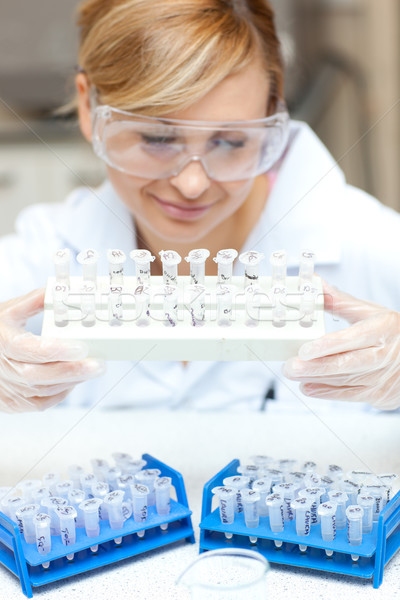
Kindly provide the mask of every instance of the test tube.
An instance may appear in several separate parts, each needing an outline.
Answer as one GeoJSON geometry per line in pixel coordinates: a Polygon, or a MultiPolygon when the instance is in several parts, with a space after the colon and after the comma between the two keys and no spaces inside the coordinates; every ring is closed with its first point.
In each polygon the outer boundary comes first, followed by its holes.
{"type": "Polygon", "coordinates": [[[81,307],[82,321],[81,319],[82,326],[87,327],[91,327],[95,325],[96,321],[96,288],[94,283],[90,281],[89,282],[83,281],[81,288],[81,296],[80,294],[81,307]]]}
{"type": "Polygon", "coordinates": [[[383,474],[378,474],[377,477],[379,481],[387,487],[387,495],[386,502],[390,502],[393,484],[393,483],[398,477],[398,475],[394,473],[385,473],[383,474]]]}
{"type": "Polygon", "coordinates": [[[41,480],[37,479],[33,479],[31,480],[24,480],[18,483],[18,487],[21,491],[23,497],[27,504],[33,502],[34,502],[36,492],[42,485],[41,480]]]}
{"type": "Polygon", "coordinates": [[[303,291],[304,286],[311,285],[314,273],[315,254],[308,250],[303,250],[300,255],[299,272],[299,284],[298,286],[300,291],[303,291]]]}
{"type": "Polygon", "coordinates": [[[196,327],[204,325],[205,319],[205,307],[206,303],[205,296],[205,287],[202,285],[193,285],[188,287],[189,299],[188,307],[191,317],[191,325],[196,327]]]}
{"type": "Polygon", "coordinates": [[[274,327],[281,327],[285,326],[286,322],[286,308],[285,304],[286,292],[286,287],[283,285],[275,284],[271,290],[272,314],[272,323],[274,327]]]}
{"type": "Polygon", "coordinates": [[[56,283],[69,289],[70,285],[70,259],[71,253],[68,248],[64,248],[59,250],[55,252],[53,258],[55,269],[55,275],[56,283]]]}
{"type": "Polygon", "coordinates": [[[373,496],[365,494],[359,494],[357,498],[357,504],[362,507],[364,512],[363,516],[363,520],[362,529],[363,533],[371,533],[373,526],[373,514],[375,499],[373,496]]]}
{"type": "Polygon", "coordinates": [[[246,464],[242,465],[242,464],[238,466],[237,471],[245,477],[248,477],[249,479],[248,487],[251,488],[253,483],[257,478],[258,480],[258,468],[256,465],[250,464],[246,464]]]}
{"type": "MultiPolygon", "coordinates": [[[[318,513],[320,517],[321,523],[321,536],[324,541],[333,541],[336,536],[336,516],[337,505],[333,502],[325,502],[320,504],[318,508],[318,513]]],[[[326,556],[332,556],[333,550],[329,549],[325,549],[326,556]]]]}
{"type": "Polygon", "coordinates": [[[307,328],[312,326],[314,321],[315,308],[316,304],[316,290],[313,286],[303,285],[303,288],[301,292],[300,307],[300,325],[307,328]]]}
{"type": "Polygon", "coordinates": [[[366,484],[370,483],[374,484],[378,483],[376,475],[370,471],[360,470],[352,470],[347,473],[347,479],[357,483],[361,488],[362,484],[366,484]]]}
{"type": "Polygon", "coordinates": [[[318,464],[313,461],[310,460],[303,463],[302,467],[306,472],[306,474],[312,473],[316,471],[317,465],[318,464]]]}
{"type": "Polygon", "coordinates": [[[10,519],[17,523],[21,534],[23,531],[23,526],[22,522],[17,518],[16,513],[19,510],[25,505],[26,505],[26,501],[20,496],[14,496],[16,497],[7,498],[5,504],[7,508],[7,513],[10,519]]]}
{"type": "MultiPolygon", "coordinates": [[[[369,485],[361,487],[360,493],[364,495],[366,494],[374,497],[375,502],[373,509],[373,520],[374,522],[378,521],[380,513],[384,507],[386,503],[387,493],[386,486],[382,485],[369,485]]],[[[357,497],[356,500],[357,503],[357,497]]]]}
{"type": "Polygon", "coordinates": [[[107,249],[107,255],[108,265],[110,280],[110,287],[118,287],[123,285],[124,277],[124,264],[126,260],[126,255],[122,250],[116,249],[107,249]]]}
{"type": "Polygon", "coordinates": [[[94,474],[98,482],[99,481],[106,481],[106,473],[107,471],[110,467],[108,461],[107,461],[103,459],[94,458],[90,460],[90,461],[93,471],[94,474]]]}
{"type": "Polygon", "coordinates": [[[16,512],[16,516],[18,520],[22,522],[22,527],[24,538],[27,543],[35,543],[36,539],[36,534],[34,520],[36,516],[40,512],[40,508],[39,504],[33,503],[35,504],[27,504],[19,508],[16,512]]]}
{"type": "Polygon", "coordinates": [[[133,460],[135,459],[131,459],[120,465],[119,465],[121,469],[123,474],[129,474],[134,476],[136,473],[145,467],[147,463],[145,460],[141,459],[133,460]]]}
{"type": "Polygon", "coordinates": [[[68,504],[66,499],[61,497],[55,496],[51,497],[43,500],[43,502],[47,508],[49,515],[51,520],[50,529],[52,535],[60,535],[60,525],[58,516],[56,510],[58,506],[64,506],[68,504]]]}
{"type": "Polygon", "coordinates": [[[150,304],[150,287],[142,284],[136,287],[134,293],[135,304],[136,312],[136,325],[140,327],[148,326],[150,323],[150,312],[149,308],[150,304]]]}
{"type": "Polygon", "coordinates": [[[130,461],[134,458],[129,454],[124,452],[114,452],[113,454],[112,452],[112,457],[118,467],[119,466],[123,471],[123,467],[125,463],[130,461]]]}
{"type": "Polygon", "coordinates": [[[336,481],[341,481],[343,477],[343,471],[342,467],[339,466],[334,464],[330,464],[332,465],[329,465],[327,471],[327,475],[331,477],[336,481]]]}
{"type": "Polygon", "coordinates": [[[270,456],[262,455],[254,455],[249,458],[252,460],[259,470],[266,469],[270,468],[274,461],[270,456]]]}
{"type": "Polygon", "coordinates": [[[341,482],[341,489],[346,492],[349,498],[348,501],[348,505],[355,505],[357,501],[357,497],[360,490],[360,485],[354,481],[351,481],[350,479],[346,479],[341,482]]]}
{"type": "Polygon", "coordinates": [[[41,487],[35,491],[33,502],[39,504],[40,506],[40,512],[46,512],[46,506],[44,502],[45,499],[51,497],[52,495],[49,487],[41,487]]]}
{"type": "MultiPolygon", "coordinates": [[[[109,522],[111,529],[120,529],[123,527],[125,519],[123,513],[123,504],[124,494],[125,494],[123,490],[114,490],[106,495],[103,499],[103,501],[107,508],[109,522]]],[[[120,544],[122,541],[122,537],[114,538],[115,544],[120,544]]]]}
{"type": "Polygon", "coordinates": [[[286,284],[287,260],[287,252],[284,250],[279,250],[272,253],[270,257],[270,263],[272,271],[271,280],[271,287],[273,288],[277,286],[285,288],[286,284]]]}
{"type": "MultiPolygon", "coordinates": [[[[50,516],[44,513],[38,513],[34,519],[35,530],[36,534],[36,543],[39,554],[48,554],[51,550],[51,541],[50,526],[51,520],[50,516]]],[[[47,561],[42,563],[43,568],[48,568],[51,562],[47,561]]]]}
{"type": "Polygon", "coordinates": [[[102,503],[99,509],[100,520],[108,520],[108,512],[106,504],[104,503],[104,499],[110,491],[108,483],[102,481],[98,481],[93,483],[91,488],[92,496],[93,497],[101,499],[102,503]]]}
{"type": "MultiPolygon", "coordinates": [[[[88,537],[96,537],[100,534],[99,515],[99,508],[102,503],[102,500],[98,498],[90,498],[83,501],[78,507],[83,511],[84,517],[85,530],[88,537]]],[[[98,544],[91,546],[91,552],[97,552],[98,548],[98,544]]]]}
{"type": "Polygon", "coordinates": [[[135,479],[134,475],[130,474],[122,474],[115,480],[116,488],[123,491],[125,500],[132,500],[131,491],[131,486],[135,484],[135,479]]]}
{"type": "Polygon", "coordinates": [[[217,284],[228,284],[231,282],[233,270],[233,263],[237,256],[238,256],[238,252],[234,249],[224,249],[217,252],[217,254],[212,260],[218,265],[217,284]]]}
{"type": "MultiPolygon", "coordinates": [[[[148,510],[148,504],[147,500],[149,493],[149,488],[145,485],[136,483],[131,486],[131,490],[134,522],[142,523],[147,520],[148,510]]],[[[138,537],[143,537],[146,531],[142,530],[137,532],[138,537]]]]}
{"type": "Polygon", "coordinates": [[[163,288],[163,309],[165,320],[165,325],[167,326],[176,327],[178,320],[178,292],[176,287],[172,285],[165,285],[163,288]]]}
{"type": "MultiPolygon", "coordinates": [[[[296,532],[298,536],[302,536],[301,537],[309,535],[311,527],[310,528],[311,514],[311,505],[312,501],[310,498],[303,497],[299,498],[296,498],[291,501],[291,508],[295,515],[296,532]]],[[[299,544],[299,548],[301,552],[305,552],[307,549],[307,545],[299,544]]]]}
{"type": "Polygon", "coordinates": [[[295,484],[296,488],[296,490],[303,489],[307,486],[304,485],[304,479],[306,475],[306,473],[305,472],[297,471],[294,471],[287,473],[285,477],[285,481],[290,482],[295,484]]]}
{"type": "MultiPolygon", "coordinates": [[[[61,539],[63,544],[67,546],[75,544],[76,540],[76,527],[75,518],[77,517],[77,513],[76,509],[72,506],[65,505],[67,506],[58,506],[56,510],[59,518],[60,522],[61,539]]],[[[73,560],[74,556],[74,552],[66,555],[67,560],[73,560]]]]}
{"type": "MultiPolygon", "coordinates": [[[[364,512],[362,507],[357,505],[350,505],[346,508],[347,526],[347,534],[348,540],[350,545],[360,545],[362,542],[362,532],[363,514],[364,512]]],[[[359,556],[355,554],[351,554],[352,560],[357,562],[359,556]]]]}
{"type": "Polygon", "coordinates": [[[295,468],[296,464],[297,464],[297,460],[293,459],[282,459],[278,461],[278,467],[284,474],[285,478],[290,471],[295,468]]]}
{"type": "Polygon", "coordinates": [[[322,493],[325,493],[325,489],[320,487],[316,487],[314,488],[308,488],[302,489],[298,491],[298,497],[305,497],[311,499],[311,524],[315,524],[321,522],[318,513],[318,507],[320,503],[322,493]]]}
{"type": "Polygon", "coordinates": [[[190,280],[193,285],[204,285],[205,277],[205,263],[210,254],[209,249],[194,249],[190,250],[188,256],[185,257],[185,261],[189,263],[190,267],[190,280]]]}
{"type": "Polygon", "coordinates": [[[68,473],[70,480],[72,480],[74,485],[74,489],[81,488],[81,481],[80,477],[85,473],[85,470],[79,465],[73,464],[68,467],[68,473]]]}
{"type": "Polygon", "coordinates": [[[71,480],[64,480],[66,481],[59,482],[56,484],[55,489],[56,496],[64,498],[64,499],[68,499],[68,495],[70,490],[74,489],[73,481],[71,480]]]}
{"type": "Polygon", "coordinates": [[[245,289],[245,295],[246,311],[247,319],[245,323],[247,327],[255,327],[259,325],[260,319],[260,305],[257,299],[259,299],[260,291],[256,284],[252,286],[247,286],[245,289]]]}
{"type": "MultiPolygon", "coordinates": [[[[244,516],[246,527],[251,528],[255,528],[259,526],[259,521],[258,504],[260,500],[260,495],[257,490],[251,489],[243,489],[242,492],[242,500],[244,508],[244,516]]],[[[249,536],[250,542],[254,544],[258,541],[256,536],[249,536]]]]}
{"type": "Polygon", "coordinates": [[[99,253],[95,250],[90,248],[82,251],[77,255],[77,261],[82,267],[82,276],[84,281],[93,283],[95,289],[97,282],[97,266],[99,257],[99,253]]]}
{"type": "Polygon", "coordinates": [[[277,484],[284,482],[285,476],[282,470],[276,469],[268,468],[270,469],[263,469],[263,475],[271,478],[271,487],[272,487],[277,484]]]}
{"type": "Polygon", "coordinates": [[[150,506],[155,505],[155,495],[154,484],[155,480],[162,472],[158,469],[145,469],[140,471],[135,474],[135,480],[139,483],[148,487],[149,493],[148,491],[147,505],[150,506]]]}
{"type": "Polygon", "coordinates": [[[150,281],[151,271],[151,262],[155,261],[155,256],[152,255],[150,251],[143,249],[135,249],[130,252],[129,256],[135,263],[137,284],[141,285],[150,281]]]}
{"type": "Polygon", "coordinates": [[[122,288],[121,286],[111,286],[109,292],[108,298],[109,320],[109,324],[112,326],[120,326],[123,318],[122,288]]]}
{"type": "Polygon", "coordinates": [[[162,515],[168,515],[170,512],[170,495],[172,479],[169,477],[160,477],[155,480],[154,484],[156,499],[156,506],[157,514],[162,515]]]}
{"type": "Polygon", "coordinates": [[[96,476],[92,473],[85,473],[80,476],[81,483],[81,487],[85,494],[85,498],[91,498],[92,496],[92,492],[91,490],[92,486],[97,480],[96,476]]]}
{"type": "Polygon", "coordinates": [[[252,485],[252,489],[258,492],[260,496],[260,499],[258,503],[258,514],[261,516],[268,516],[268,510],[265,501],[266,497],[270,494],[271,488],[271,479],[267,477],[263,477],[254,481],[252,485]]]}
{"type": "Polygon", "coordinates": [[[328,492],[331,490],[336,488],[336,482],[330,477],[326,475],[325,475],[320,478],[320,484],[325,488],[326,492],[324,499],[324,500],[328,500],[328,492]]]}
{"type": "Polygon", "coordinates": [[[235,475],[223,479],[223,485],[230,488],[234,488],[235,494],[234,511],[238,513],[243,512],[243,505],[241,497],[241,490],[244,489],[249,488],[250,478],[245,476],[235,475]]]}
{"type": "Polygon", "coordinates": [[[336,529],[342,529],[346,527],[346,509],[348,498],[347,493],[339,490],[329,490],[328,493],[329,500],[335,503],[337,507],[336,512],[336,529]]]}
{"type": "MultiPolygon", "coordinates": [[[[268,508],[268,511],[271,531],[275,533],[282,532],[284,529],[284,514],[283,510],[284,500],[283,496],[279,493],[274,493],[266,496],[266,504],[268,508]]],[[[277,548],[279,548],[283,545],[281,540],[274,540],[274,543],[277,548]]]]}
{"type": "Polygon", "coordinates": [[[121,469],[117,466],[113,466],[108,468],[104,470],[104,477],[109,486],[111,491],[118,489],[118,479],[122,474],[122,473],[121,469]]]}
{"type": "Polygon", "coordinates": [[[245,273],[244,288],[250,285],[254,285],[258,282],[259,276],[259,266],[260,262],[264,259],[264,254],[257,251],[247,251],[239,255],[239,261],[244,265],[245,273]]]}
{"type": "MultiPolygon", "coordinates": [[[[234,523],[234,517],[235,491],[233,488],[224,486],[218,486],[212,489],[212,493],[218,498],[219,504],[219,509],[220,519],[222,524],[227,525],[234,523]]],[[[233,534],[229,532],[224,532],[227,539],[231,539],[233,536],[233,534]]]]}
{"type": "Polygon", "coordinates": [[[46,487],[49,487],[52,494],[55,494],[55,488],[56,484],[60,481],[60,474],[57,472],[47,472],[42,478],[43,485],[46,487]]]}
{"type": "Polygon", "coordinates": [[[288,483],[281,483],[277,484],[272,487],[274,493],[279,493],[284,499],[284,506],[283,510],[284,514],[284,521],[290,521],[294,519],[294,514],[291,505],[292,500],[294,500],[297,489],[296,485],[293,483],[286,482],[288,483]]]}
{"type": "Polygon", "coordinates": [[[307,472],[304,478],[304,482],[305,486],[303,487],[311,488],[320,486],[321,482],[321,478],[317,473],[313,472],[307,472]]]}
{"type": "Polygon", "coordinates": [[[82,489],[76,488],[69,491],[68,497],[68,504],[74,507],[77,513],[76,520],[76,527],[81,528],[85,525],[84,519],[84,515],[82,510],[79,505],[85,500],[85,493],[82,489]]]}
{"type": "Polygon", "coordinates": [[[52,292],[54,323],[57,327],[64,327],[68,325],[68,308],[67,304],[68,296],[68,289],[69,289],[66,285],[56,282],[53,287],[52,292]]]}
{"type": "Polygon", "coordinates": [[[163,272],[163,280],[165,285],[178,286],[178,265],[182,260],[180,255],[176,252],[172,250],[163,251],[163,250],[159,252],[161,257],[163,272]]]}
{"type": "Polygon", "coordinates": [[[233,295],[231,287],[226,285],[219,285],[216,291],[217,311],[217,324],[220,326],[231,326],[232,313],[233,295]]]}

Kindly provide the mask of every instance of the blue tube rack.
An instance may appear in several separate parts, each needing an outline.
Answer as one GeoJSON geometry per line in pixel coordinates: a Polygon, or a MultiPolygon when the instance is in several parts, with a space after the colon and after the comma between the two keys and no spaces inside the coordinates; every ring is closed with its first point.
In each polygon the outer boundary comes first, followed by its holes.
{"type": "Polygon", "coordinates": [[[200,531],[200,552],[224,548],[244,548],[258,551],[270,562],[365,578],[373,578],[373,587],[377,588],[382,584],[384,568],[400,547],[400,491],[393,497],[380,514],[378,522],[373,524],[373,531],[369,534],[364,534],[362,544],[355,546],[348,543],[346,529],[337,530],[335,540],[328,542],[322,540],[319,524],[313,525],[308,536],[301,537],[297,535],[294,521],[285,522],[284,532],[276,533],[271,531],[268,517],[260,517],[260,525],[256,528],[246,528],[243,513],[235,513],[234,523],[227,525],[221,522],[218,508],[212,512],[212,488],[222,485],[225,478],[237,474],[237,468],[240,463],[238,459],[234,459],[208,482],[204,485],[200,531]],[[283,541],[282,548],[275,548],[274,539],[283,541]],[[258,537],[256,545],[250,542],[249,536],[258,537]],[[335,551],[332,557],[326,556],[325,549],[335,551]],[[300,551],[299,544],[307,545],[306,553],[300,551]],[[352,561],[351,554],[360,556],[357,561],[352,561]],[[231,540],[225,537],[225,532],[233,534],[231,540]]]}
{"type": "Polygon", "coordinates": [[[191,543],[195,542],[191,518],[191,512],[189,508],[183,479],[180,473],[148,454],[143,454],[142,458],[147,461],[146,468],[159,468],[162,475],[171,477],[178,501],[171,500],[170,514],[161,516],[157,514],[154,506],[148,507],[148,517],[145,523],[135,523],[132,518],[127,520],[121,529],[111,529],[106,521],[101,521],[100,535],[94,538],[86,537],[84,529],[78,529],[77,542],[73,545],[66,546],[62,544],[60,536],[52,536],[52,545],[51,552],[45,555],[37,553],[36,544],[27,544],[16,523],[0,512],[0,562],[20,579],[23,593],[29,598],[33,597],[32,587],[40,586],[110,564],[183,539],[191,543]],[[90,547],[97,543],[99,547],[96,553],[91,552],[90,547]],[[144,537],[140,539],[135,533],[146,530],[144,537]],[[42,562],[51,561],[48,569],[42,568],[42,562]],[[71,553],[75,555],[72,561],[66,560],[66,555],[71,553]],[[119,546],[113,540],[118,537],[124,538],[119,546]],[[163,531],[159,526],[168,522],[168,529],[163,531]]]}

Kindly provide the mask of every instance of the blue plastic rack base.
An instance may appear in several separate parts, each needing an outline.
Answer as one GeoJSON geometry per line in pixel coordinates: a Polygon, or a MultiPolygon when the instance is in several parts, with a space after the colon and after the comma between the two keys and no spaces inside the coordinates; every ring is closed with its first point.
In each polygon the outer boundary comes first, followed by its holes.
{"type": "Polygon", "coordinates": [[[171,477],[178,501],[171,500],[170,515],[160,517],[153,506],[148,508],[148,517],[145,523],[137,523],[130,519],[126,520],[122,529],[111,529],[106,521],[101,521],[101,531],[98,537],[90,538],[85,535],[84,529],[78,529],[77,543],[67,546],[63,545],[59,537],[52,536],[52,548],[49,554],[38,554],[35,544],[27,544],[19,531],[17,524],[0,512],[0,562],[19,578],[23,593],[30,599],[33,595],[32,587],[40,586],[113,563],[180,540],[194,543],[195,539],[183,479],[180,473],[148,454],[144,454],[142,458],[147,461],[146,468],[159,468],[162,475],[171,477]],[[44,569],[41,564],[46,561],[51,561],[49,569],[44,569]],[[98,543],[98,551],[94,554],[89,548],[98,543]],[[118,537],[122,537],[122,543],[118,546],[113,540],[118,537]],[[145,530],[145,537],[139,538],[136,532],[145,530]],[[168,522],[168,530],[161,530],[159,526],[168,522]],[[74,553],[74,559],[70,561],[66,559],[66,555],[74,553]]]}
{"type": "Polygon", "coordinates": [[[331,542],[322,541],[320,525],[313,525],[309,536],[301,537],[297,535],[294,521],[285,522],[285,530],[279,534],[271,531],[268,517],[260,517],[260,525],[256,528],[246,528],[243,513],[236,513],[234,522],[230,525],[222,524],[220,519],[219,508],[211,512],[213,495],[211,491],[216,486],[223,485],[223,479],[236,474],[240,461],[236,458],[204,485],[200,531],[200,552],[222,548],[243,548],[257,550],[270,562],[365,578],[373,578],[373,587],[378,588],[382,582],[384,568],[400,547],[400,491],[395,495],[382,511],[370,534],[364,534],[362,544],[354,547],[348,543],[346,529],[337,530],[336,538],[331,542]],[[278,549],[274,543],[275,539],[284,542],[278,549]],[[300,551],[299,544],[308,545],[305,552],[300,551]],[[249,536],[258,537],[256,544],[250,542],[249,536]],[[325,549],[334,551],[332,557],[326,556],[325,549]],[[352,561],[351,554],[360,556],[357,561],[352,561]],[[225,538],[225,532],[233,534],[231,539],[225,538]]]}

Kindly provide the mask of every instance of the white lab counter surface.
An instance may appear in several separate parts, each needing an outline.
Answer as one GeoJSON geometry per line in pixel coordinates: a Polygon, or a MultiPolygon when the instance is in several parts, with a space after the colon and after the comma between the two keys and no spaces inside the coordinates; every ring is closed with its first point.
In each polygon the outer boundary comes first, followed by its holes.
{"type": "MultiPolygon", "coordinates": [[[[180,542],[103,568],[34,589],[34,598],[42,600],[132,599],[149,600],[186,600],[191,596],[186,588],[174,585],[176,578],[198,555],[199,524],[203,484],[234,458],[248,459],[252,454],[265,454],[277,458],[295,458],[315,461],[321,470],[333,462],[347,469],[366,468],[376,473],[393,472],[400,474],[400,415],[396,413],[365,413],[322,410],[317,413],[303,408],[293,414],[275,408],[263,413],[152,411],[54,408],[46,412],[17,415],[1,414],[0,463],[0,486],[13,485],[26,478],[39,478],[47,471],[58,470],[66,477],[68,464],[77,463],[89,470],[91,457],[110,459],[113,451],[125,451],[136,457],[147,451],[183,474],[192,515],[196,544],[180,542]]],[[[370,580],[272,564],[268,576],[269,598],[275,600],[337,599],[384,600],[400,597],[400,553],[386,566],[382,586],[375,591],[370,580]]],[[[0,599],[24,598],[18,579],[0,564],[0,599]]]]}

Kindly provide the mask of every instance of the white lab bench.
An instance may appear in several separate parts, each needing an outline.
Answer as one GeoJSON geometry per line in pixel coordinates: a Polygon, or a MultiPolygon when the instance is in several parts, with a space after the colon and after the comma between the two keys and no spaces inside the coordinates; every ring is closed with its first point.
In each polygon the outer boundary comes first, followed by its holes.
{"type": "MultiPolygon", "coordinates": [[[[366,468],[378,473],[393,471],[400,475],[400,414],[347,412],[323,410],[317,413],[300,406],[294,414],[275,406],[264,413],[155,411],[84,409],[55,408],[43,413],[12,415],[1,414],[2,431],[0,439],[0,485],[15,485],[20,479],[38,477],[50,470],[58,470],[66,476],[66,467],[73,462],[90,469],[89,459],[94,457],[110,459],[113,451],[127,451],[135,457],[147,452],[181,472],[184,477],[197,542],[198,538],[203,484],[234,458],[246,459],[253,454],[266,454],[278,458],[296,458],[315,461],[322,470],[329,464],[336,463],[347,469],[366,468]]],[[[179,543],[87,573],[34,589],[34,599],[102,600],[106,598],[152,600],[183,600],[189,598],[188,590],[174,584],[177,577],[198,554],[198,544],[179,543]]],[[[269,598],[276,600],[305,600],[313,597],[328,600],[340,598],[386,600],[400,597],[400,553],[386,566],[383,582],[379,589],[373,589],[372,581],[291,567],[272,565],[268,576],[269,598]]],[[[10,599],[24,598],[19,580],[0,564],[0,597],[10,599]]]]}

